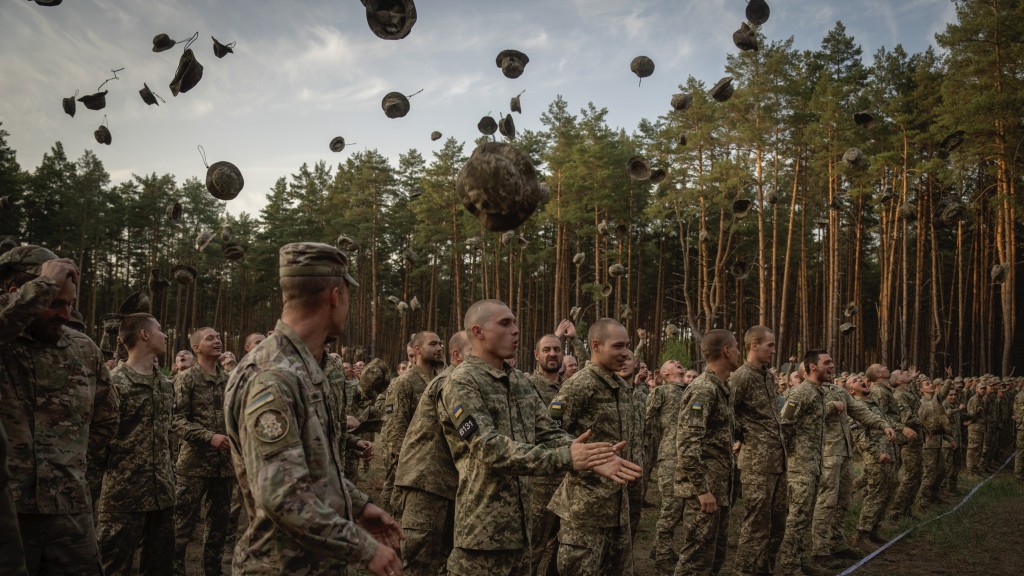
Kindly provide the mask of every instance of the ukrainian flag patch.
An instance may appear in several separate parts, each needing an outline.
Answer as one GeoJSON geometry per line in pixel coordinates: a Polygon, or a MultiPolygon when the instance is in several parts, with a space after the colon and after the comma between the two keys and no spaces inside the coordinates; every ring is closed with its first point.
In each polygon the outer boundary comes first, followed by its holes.
{"type": "Polygon", "coordinates": [[[553,401],[550,405],[550,409],[556,411],[561,410],[563,406],[561,402],[559,401],[553,401]]]}
{"type": "Polygon", "coordinates": [[[455,407],[452,411],[453,417],[457,419],[458,418],[460,417],[463,412],[463,408],[462,408],[461,404],[455,407]]]}
{"type": "Polygon", "coordinates": [[[703,406],[704,405],[700,402],[694,402],[691,406],[691,410],[700,411],[702,410],[703,406]]]}
{"type": "Polygon", "coordinates": [[[274,400],[275,398],[272,392],[266,392],[256,398],[246,407],[245,411],[246,415],[251,413],[268,403],[274,400]]]}

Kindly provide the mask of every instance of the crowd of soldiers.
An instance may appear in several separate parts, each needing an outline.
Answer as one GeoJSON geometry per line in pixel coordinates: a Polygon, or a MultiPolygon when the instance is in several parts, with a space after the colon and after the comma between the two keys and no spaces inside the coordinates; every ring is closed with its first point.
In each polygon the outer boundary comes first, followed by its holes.
{"type": "MultiPolygon", "coordinates": [[[[80,275],[74,263],[38,246],[19,246],[0,256],[0,542],[0,573],[15,575],[185,574],[187,550],[202,525],[202,573],[219,576],[226,553],[235,574],[337,574],[361,568],[378,575],[613,575],[634,573],[633,548],[647,491],[656,485],[661,497],[651,553],[658,574],[718,574],[726,562],[732,506],[743,503],[733,571],[743,575],[831,574],[884,543],[883,522],[919,516],[959,492],[959,473],[991,474],[1024,439],[1024,378],[936,378],[875,364],[862,373],[837,375],[829,351],[814,348],[775,371],[776,337],[764,325],[748,328],[741,343],[730,330],[711,330],[700,338],[700,371],[671,358],[651,372],[645,362],[648,332],[638,329],[635,350],[625,326],[610,317],[594,321],[583,338],[568,319],[533,344],[534,369],[529,373],[514,368],[520,333],[514,313],[498,299],[474,302],[445,346],[436,330],[415,333],[393,381],[382,361],[350,358],[342,345],[353,281],[344,251],[322,243],[293,243],[279,250],[282,317],[268,334],[251,333],[240,358],[226,351],[215,328],[198,328],[172,362],[172,381],[159,368],[168,341],[157,318],[145,312],[126,313],[116,325],[122,357],[109,359],[83,331],[74,314],[80,275]],[[358,486],[360,465],[374,458],[373,433],[386,476],[377,504],[358,486]],[[856,491],[864,495],[855,533],[848,536],[843,526],[856,491]]],[[[1021,452],[1016,453],[1015,476],[1024,481],[1021,452]]]]}

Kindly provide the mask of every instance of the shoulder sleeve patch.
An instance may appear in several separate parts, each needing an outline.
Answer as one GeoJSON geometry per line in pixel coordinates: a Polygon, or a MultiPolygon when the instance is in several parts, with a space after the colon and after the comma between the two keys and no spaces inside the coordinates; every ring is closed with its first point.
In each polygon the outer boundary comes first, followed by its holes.
{"type": "Polygon", "coordinates": [[[268,443],[273,443],[278,441],[285,437],[289,429],[289,423],[287,418],[281,411],[274,408],[267,408],[255,417],[255,422],[253,433],[260,441],[268,443]]]}
{"type": "Polygon", "coordinates": [[[795,414],[798,404],[795,400],[788,400],[784,407],[781,415],[783,419],[791,419],[795,414]]]}
{"type": "Polygon", "coordinates": [[[275,399],[273,393],[268,391],[255,398],[245,409],[245,414],[251,414],[251,413],[275,399]]]}
{"type": "Polygon", "coordinates": [[[470,415],[465,418],[457,427],[457,434],[464,440],[470,440],[478,431],[478,426],[474,418],[470,415]]]}

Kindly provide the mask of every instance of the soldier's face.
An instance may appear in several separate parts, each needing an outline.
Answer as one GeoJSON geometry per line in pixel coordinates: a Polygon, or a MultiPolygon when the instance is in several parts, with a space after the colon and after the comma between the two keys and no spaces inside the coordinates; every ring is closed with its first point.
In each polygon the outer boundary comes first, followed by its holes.
{"type": "Polygon", "coordinates": [[[776,342],[773,334],[769,333],[764,338],[762,342],[758,344],[752,344],[751,349],[757,361],[762,364],[770,364],[776,353],[776,342]]]}
{"type": "Polygon", "coordinates": [[[817,363],[810,365],[811,370],[814,374],[818,382],[831,382],[834,380],[835,372],[834,362],[830,354],[823,353],[819,355],[817,363]]]}
{"type": "Polygon", "coordinates": [[[566,356],[563,361],[565,370],[564,371],[564,377],[568,378],[575,374],[578,370],[578,362],[575,357],[571,356],[566,356]]]}
{"type": "Polygon", "coordinates": [[[155,352],[158,356],[162,356],[166,348],[166,336],[157,320],[152,320],[150,326],[142,331],[148,336],[146,341],[150,351],[155,352]]]}
{"type": "Polygon", "coordinates": [[[178,352],[175,358],[175,365],[179,371],[187,369],[194,365],[194,356],[191,352],[184,350],[178,352]]]}
{"type": "Polygon", "coordinates": [[[519,328],[514,314],[505,306],[496,307],[494,314],[479,326],[474,326],[473,331],[478,340],[483,347],[484,351],[497,358],[506,359],[513,357],[518,349],[518,342],[519,328]]]}
{"type": "Polygon", "coordinates": [[[562,348],[559,339],[551,336],[545,336],[538,343],[535,355],[535,360],[544,372],[551,373],[556,373],[561,369],[564,357],[562,348]]]}
{"type": "Polygon", "coordinates": [[[592,341],[592,360],[610,372],[618,372],[624,369],[626,363],[632,360],[632,354],[629,348],[629,338],[625,327],[621,325],[610,325],[603,341],[592,341]]]}
{"type": "Polygon", "coordinates": [[[357,377],[361,376],[361,374],[365,366],[365,362],[359,361],[354,365],[353,372],[354,370],[354,375],[357,377]]]}
{"type": "Polygon", "coordinates": [[[432,333],[427,335],[427,341],[419,346],[419,353],[427,362],[430,366],[441,366],[444,362],[444,358],[443,345],[439,337],[432,333]]]}
{"type": "Polygon", "coordinates": [[[77,287],[72,281],[68,280],[63,285],[47,309],[43,310],[26,328],[26,333],[37,340],[51,344],[57,342],[60,338],[64,323],[71,320],[71,312],[77,297],[77,287]]]}
{"type": "Polygon", "coordinates": [[[687,384],[691,383],[698,375],[695,370],[687,370],[683,377],[683,383],[687,384]]]}
{"type": "Polygon", "coordinates": [[[193,345],[193,350],[197,356],[212,357],[218,358],[222,352],[222,343],[219,333],[212,329],[208,329],[201,334],[198,343],[193,345]]]}

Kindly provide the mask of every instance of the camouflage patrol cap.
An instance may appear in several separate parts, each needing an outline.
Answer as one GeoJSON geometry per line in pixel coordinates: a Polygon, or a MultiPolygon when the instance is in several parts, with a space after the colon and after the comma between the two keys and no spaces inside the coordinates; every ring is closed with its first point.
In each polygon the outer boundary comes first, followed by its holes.
{"type": "Polygon", "coordinates": [[[42,263],[59,258],[54,253],[47,249],[36,245],[25,245],[15,247],[0,255],[0,278],[5,278],[12,272],[20,272],[35,275],[39,275],[42,263]]]}
{"type": "Polygon", "coordinates": [[[339,249],[328,244],[312,242],[298,242],[288,244],[282,247],[279,252],[279,274],[281,278],[292,277],[334,276],[344,278],[349,286],[358,287],[357,283],[348,272],[348,256],[339,249]]]}
{"type": "Polygon", "coordinates": [[[366,398],[374,398],[383,393],[387,388],[389,381],[389,371],[384,361],[379,358],[374,358],[372,361],[366,364],[361,373],[359,379],[359,386],[366,398]]]}

